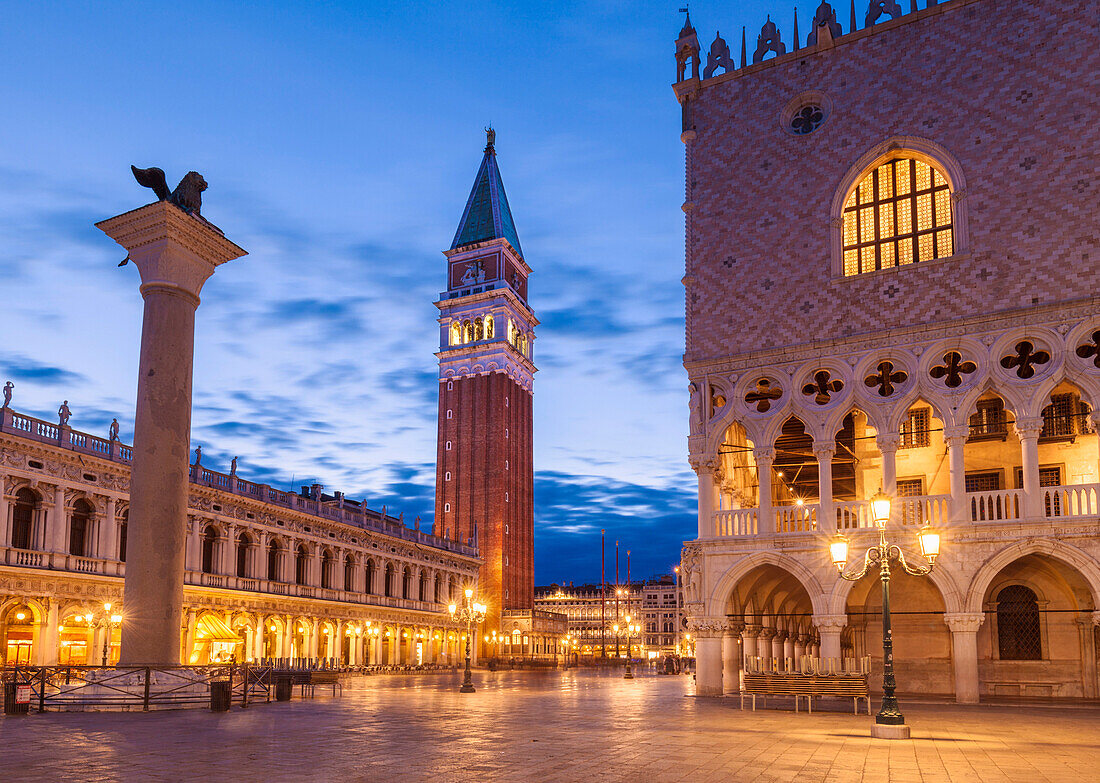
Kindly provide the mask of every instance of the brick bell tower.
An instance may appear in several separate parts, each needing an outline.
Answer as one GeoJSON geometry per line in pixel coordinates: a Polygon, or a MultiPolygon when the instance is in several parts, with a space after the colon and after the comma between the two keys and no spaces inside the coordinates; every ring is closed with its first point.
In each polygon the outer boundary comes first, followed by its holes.
{"type": "Polygon", "coordinates": [[[447,288],[435,304],[440,309],[439,392],[435,532],[463,542],[476,536],[483,561],[478,592],[489,611],[482,632],[500,631],[501,609],[530,610],[533,605],[533,476],[532,413],[534,328],[538,323],[527,302],[527,280],[531,271],[525,261],[496,161],[495,132],[489,128],[483,158],[447,257],[447,288]]]}

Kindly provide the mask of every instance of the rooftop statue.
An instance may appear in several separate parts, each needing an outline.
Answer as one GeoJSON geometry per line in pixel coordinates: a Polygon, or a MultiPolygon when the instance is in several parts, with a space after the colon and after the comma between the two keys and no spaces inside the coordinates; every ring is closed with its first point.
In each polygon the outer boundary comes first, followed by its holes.
{"type": "Polygon", "coordinates": [[[179,183],[174,191],[169,192],[164,171],[156,167],[140,169],[132,165],[131,168],[137,182],[141,185],[152,189],[160,201],[168,201],[176,205],[189,214],[201,215],[201,193],[208,187],[206,182],[200,174],[194,171],[188,172],[179,183]]]}

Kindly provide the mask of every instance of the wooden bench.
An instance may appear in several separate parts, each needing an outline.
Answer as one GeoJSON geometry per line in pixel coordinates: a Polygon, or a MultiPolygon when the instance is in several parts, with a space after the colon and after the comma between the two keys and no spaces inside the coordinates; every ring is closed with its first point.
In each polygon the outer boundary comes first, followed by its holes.
{"type": "Polygon", "coordinates": [[[315,689],[318,685],[325,686],[331,685],[333,697],[337,696],[337,688],[339,688],[342,696],[342,681],[339,673],[334,671],[312,671],[309,675],[308,686],[310,690],[310,697],[313,698],[315,694],[315,689]]]}
{"type": "Polygon", "coordinates": [[[858,714],[858,706],[861,699],[865,701],[868,716],[870,713],[867,674],[806,675],[795,673],[754,673],[744,672],[744,688],[741,692],[741,709],[744,709],[745,696],[751,697],[754,712],[756,708],[756,696],[762,696],[764,707],[768,696],[793,696],[795,701],[795,711],[798,711],[800,698],[805,698],[808,711],[812,713],[812,697],[833,696],[853,699],[854,714],[858,714]]]}

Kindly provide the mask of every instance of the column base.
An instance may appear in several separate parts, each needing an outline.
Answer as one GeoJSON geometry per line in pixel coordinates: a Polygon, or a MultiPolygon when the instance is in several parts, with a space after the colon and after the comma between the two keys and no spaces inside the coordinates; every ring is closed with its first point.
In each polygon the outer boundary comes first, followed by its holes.
{"type": "Polygon", "coordinates": [[[873,723],[871,730],[871,737],[881,739],[910,739],[910,730],[909,726],[904,724],[896,725],[873,723]]]}

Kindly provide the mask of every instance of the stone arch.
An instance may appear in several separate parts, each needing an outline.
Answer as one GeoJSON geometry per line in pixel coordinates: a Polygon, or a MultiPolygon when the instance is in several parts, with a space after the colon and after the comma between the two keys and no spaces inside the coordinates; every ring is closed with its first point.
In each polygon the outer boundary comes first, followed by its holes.
{"type": "Polygon", "coordinates": [[[788,555],[771,551],[758,551],[743,557],[731,566],[719,579],[706,602],[706,615],[721,616],[725,615],[728,601],[737,585],[748,573],[762,565],[773,565],[787,572],[799,582],[809,596],[815,613],[823,611],[826,605],[826,594],[816,575],[808,568],[796,559],[788,555]]]}
{"type": "Polygon", "coordinates": [[[27,596],[13,596],[0,603],[0,619],[4,618],[9,611],[21,606],[27,606],[31,611],[33,616],[32,618],[34,623],[42,623],[47,615],[46,607],[38,600],[27,596]]]}
{"type": "MultiPolygon", "coordinates": [[[[943,600],[946,612],[964,612],[964,593],[958,588],[956,578],[940,559],[933,570],[927,577],[937,588],[943,600]]],[[[828,614],[844,614],[851,591],[857,583],[838,578],[827,597],[828,614]]],[[[921,563],[925,560],[916,552],[907,547],[901,547],[908,563],[921,563]]],[[[861,551],[859,546],[854,546],[852,552],[861,551]]]]}
{"type": "Polygon", "coordinates": [[[1100,385],[1095,380],[1075,371],[1066,368],[1049,376],[1036,386],[1028,403],[1025,415],[1036,417],[1041,416],[1043,411],[1051,402],[1051,395],[1057,387],[1066,384],[1075,388],[1081,399],[1093,411],[1097,411],[1097,404],[1100,400],[1100,385]]]}
{"type": "Polygon", "coordinates": [[[1100,605],[1100,565],[1086,552],[1065,542],[1048,539],[1030,539],[1007,546],[991,556],[985,561],[972,578],[966,596],[966,612],[981,612],[984,599],[991,583],[1001,571],[1016,560],[1031,554],[1040,554],[1062,562],[1077,570],[1089,587],[1095,607],[1100,605]]]}

